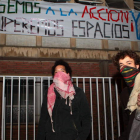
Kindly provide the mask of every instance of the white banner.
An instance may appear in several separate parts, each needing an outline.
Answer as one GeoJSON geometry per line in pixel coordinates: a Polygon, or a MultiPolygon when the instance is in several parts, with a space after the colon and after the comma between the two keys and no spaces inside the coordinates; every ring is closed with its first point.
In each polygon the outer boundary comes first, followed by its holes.
{"type": "Polygon", "coordinates": [[[139,41],[140,39],[140,27],[139,22],[140,13],[137,11],[132,10],[132,11],[123,10],[109,9],[107,7],[95,6],[84,5],[75,3],[54,3],[39,1],[31,1],[33,2],[25,1],[12,1],[8,0],[6,1],[2,0],[0,3],[0,33],[9,34],[33,35],[41,36],[64,37],[81,38],[104,39],[122,40],[139,41]]]}

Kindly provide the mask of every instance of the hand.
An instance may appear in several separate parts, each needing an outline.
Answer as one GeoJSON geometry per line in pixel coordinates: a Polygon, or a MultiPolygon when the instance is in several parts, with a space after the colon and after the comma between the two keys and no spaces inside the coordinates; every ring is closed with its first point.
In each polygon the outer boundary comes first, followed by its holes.
{"type": "Polygon", "coordinates": [[[140,106],[140,92],[138,95],[137,101],[137,105],[140,106]]]}

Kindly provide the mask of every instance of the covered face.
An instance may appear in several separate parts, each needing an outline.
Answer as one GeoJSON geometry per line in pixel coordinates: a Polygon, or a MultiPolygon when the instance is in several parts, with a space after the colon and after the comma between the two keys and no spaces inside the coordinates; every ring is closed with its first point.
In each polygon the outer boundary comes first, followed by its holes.
{"type": "Polygon", "coordinates": [[[55,67],[54,76],[57,72],[61,72],[59,71],[64,72],[66,73],[66,71],[65,66],[61,65],[59,65],[55,67]]]}
{"type": "Polygon", "coordinates": [[[119,62],[120,68],[120,72],[122,75],[126,83],[129,87],[133,87],[134,85],[134,81],[136,76],[139,72],[138,67],[139,69],[139,65],[135,65],[135,63],[134,59],[133,59],[128,56],[127,55],[124,59],[120,59],[119,62]]]}

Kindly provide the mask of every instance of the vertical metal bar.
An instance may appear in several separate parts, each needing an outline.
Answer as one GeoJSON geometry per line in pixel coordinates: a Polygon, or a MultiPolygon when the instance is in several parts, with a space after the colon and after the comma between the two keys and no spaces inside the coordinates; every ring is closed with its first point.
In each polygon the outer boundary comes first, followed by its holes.
{"type": "Polygon", "coordinates": [[[76,78],[76,85],[78,88],[78,78],[76,78]]]}
{"type": "Polygon", "coordinates": [[[5,123],[6,123],[5,119],[6,115],[6,109],[5,111],[6,105],[6,97],[4,97],[4,136],[4,140],[6,139],[6,131],[5,133],[6,129],[6,124],[5,123]]]}
{"type": "Polygon", "coordinates": [[[116,97],[116,106],[117,112],[117,116],[118,130],[118,136],[120,136],[120,122],[119,115],[119,111],[118,98],[118,88],[116,80],[115,79],[115,83],[116,97]]]}
{"type": "Polygon", "coordinates": [[[48,77],[48,89],[50,86],[50,77],[48,77]]]}
{"type": "Polygon", "coordinates": [[[112,103],[112,99],[111,86],[111,78],[109,78],[109,88],[110,102],[110,107],[111,115],[110,113],[111,117],[111,126],[112,136],[112,140],[114,140],[114,134],[113,121],[113,114],[112,103]]]}
{"type": "Polygon", "coordinates": [[[103,85],[103,95],[104,109],[104,118],[105,128],[104,126],[105,130],[105,140],[107,140],[107,124],[106,111],[106,105],[105,92],[105,82],[103,77],[102,81],[103,85]]]}
{"type": "Polygon", "coordinates": [[[90,77],[90,100],[91,110],[92,122],[92,140],[94,140],[94,133],[93,120],[93,113],[92,100],[92,82],[90,77]]]}
{"type": "Polygon", "coordinates": [[[10,140],[12,140],[12,128],[13,130],[12,125],[13,127],[12,123],[13,125],[12,119],[13,121],[12,117],[13,119],[13,77],[11,77],[11,112],[10,125],[10,140]]]}
{"type": "Polygon", "coordinates": [[[101,138],[100,133],[100,118],[99,105],[99,92],[98,88],[99,90],[98,82],[98,78],[96,78],[96,85],[97,99],[97,108],[98,122],[98,140],[102,139],[101,138]]]}
{"type": "Polygon", "coordinates": [[[17,79],[19,80],[18,91],[18,140],[20,140],[20,77],[17,79]]]}
{"type": "Polygon", "coordinates": [[[35,88],[35,84],[36,80],[34,76],[34,105],[33,103],[34,107],[34,140],[35,140],[35,91],[36,93],[35,88]]]}
{"type": "Polygon", "coordinates": [[[43,98],[43,77],[41,77],[41,104],[42,106],[43,98]]]}
{"type": "Polygon", "coordinates": [[[5,120],[5,76],[3,76],[3,89],[2,102],[2,127],[1,134],[2,140],[5,140],[5,125],[4,127],[5,123],[4,124],[5,120]]]}
{"type": "Polygon", "coordinates": [[[85,78],[83,78],[83,90],[85,94],[85,78]]]}
{"type": "Polygon", "coordinates": [[[28,77],[26,77],[26,140],[28,140],[28,77]]]}

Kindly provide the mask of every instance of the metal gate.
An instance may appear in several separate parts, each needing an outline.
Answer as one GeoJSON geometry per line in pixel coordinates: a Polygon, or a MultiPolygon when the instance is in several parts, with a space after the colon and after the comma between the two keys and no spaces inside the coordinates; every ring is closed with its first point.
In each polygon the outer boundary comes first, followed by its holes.
{"type": "MultiPolygon", "coordinates": [[[[17,131],[17,140],[21,140],[21,136],[23,132],[20,128],[24,129],[24,135],[26,140],[31,140],[31,139],[35,140],[36,135],[37,131],[36,130],[38,125],[40,114],[40,110],[43,99],[43,95],[52,82],[52,77],[48,76],[42,77],[44,76],[1,76],[3,82],[2,93],[2,125],[1,134],[2,140],[9,140],[15,139],[15,132],[13,136],[13,131],[17,131]],[[32,131],[28,130],[32,128],[32,131]]],[[[119,108],[118,93],[118,84],[116,83],[121,83],[119,78],[118,80],[119,82],[111,77],[72,77],[73,84],[77,85],[78,87],[82,88],[85,93],[89,103],[91,111],[92,117],[92,125],[91,132],[87,140],[113,140],[117,139],[120,134],[119,108]]]]}

